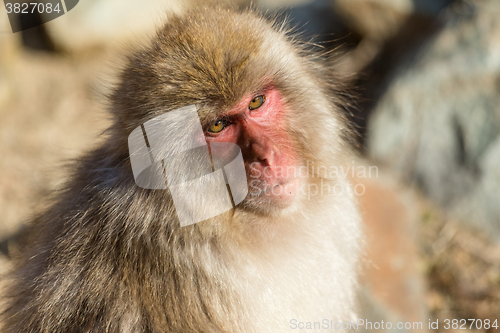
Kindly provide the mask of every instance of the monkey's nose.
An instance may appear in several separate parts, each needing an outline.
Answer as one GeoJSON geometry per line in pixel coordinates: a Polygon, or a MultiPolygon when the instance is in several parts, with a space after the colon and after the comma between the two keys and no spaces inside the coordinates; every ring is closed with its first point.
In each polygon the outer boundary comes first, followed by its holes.
{"type": "Polygon", "coordinates": [[[262,140],[260,142],[252,144],[252,151],[257,161],[269,167],[273,165],[274,164],[275,156],[274,146],[267,140],[266,141],[262,140]]]}

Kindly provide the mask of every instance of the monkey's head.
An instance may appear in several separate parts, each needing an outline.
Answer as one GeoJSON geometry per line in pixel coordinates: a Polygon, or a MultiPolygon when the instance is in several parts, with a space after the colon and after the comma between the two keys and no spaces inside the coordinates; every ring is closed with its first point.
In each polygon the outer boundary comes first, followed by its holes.
{"type": "MultiPolygon", "coordinates": [[[[328,97],[329,80],[315,58],[278,23],[271,23],[252,12],[238,13],[225,9],[211,9],[203,8],[170,18],[148,47],[134,54],[121,74],[121,83],[112,97],[115,124],[121,147],[126,146],[126,139],[134,129],[147,121],[173,110],[190,105],[196,105],[206,143],[229,142],[238,145],[241,150],[246,172],[249,192],[245,200],[236,209],[264,214],[280,214],[298,207],[308,194],[306,185],[319,179],[318,173],[310,169],[304,177],[304,168],[335,164],[340,152],[342,124],[335,110],[335,97],[328,97]]],[[[177,126],[176,131],[185,131],[188,126],[177,126]]]]}

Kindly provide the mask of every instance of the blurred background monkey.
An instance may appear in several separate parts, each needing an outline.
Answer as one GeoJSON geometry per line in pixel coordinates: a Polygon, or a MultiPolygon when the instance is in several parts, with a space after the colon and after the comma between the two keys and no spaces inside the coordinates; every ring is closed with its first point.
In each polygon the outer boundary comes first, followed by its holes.
{"type": "Polygon", "coordinates": [[[149,45],[132,55],[120,76],[120,81],[111,97],[110,111],[114,120],[104,143],[77,161],[70,180],[51,207],[31,222],[29,239],[12,277],[7,308],[3,316],[4,332],[285,332],[291,329],[290,320],[311,321],[327,318],[335,321],[348,321],[354,314],[358,257],[360,249],[360,222],[350,185],[344,175],[325,171],[345,164],[349,153],[344,142],[348,131],[339,110],[340,95],[331,94],[333,78],[328,76],[318,57],[312,57],[279,23],[270,23],[254,12],[199,8],[170,18],[149,45]],[[142,189],[135,184],[129,157],[128,137],[135,128],[165,113],[189,105],[196,105],[207,144],[228,141],[241,149],[247,175],[249,192],[244,201],[229,211],[196,224],[180,227],[170,191],[142,189]]]}

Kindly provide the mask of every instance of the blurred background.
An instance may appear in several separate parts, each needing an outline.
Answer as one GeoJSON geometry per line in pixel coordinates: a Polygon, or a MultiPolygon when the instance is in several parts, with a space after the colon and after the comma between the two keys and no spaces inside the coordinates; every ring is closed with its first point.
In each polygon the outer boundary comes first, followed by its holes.
{"type": "MultiPolygon", "coordinates": [[[[444,319],[465,319],[500,320],[500,0],[269,0],[252,2],[269,16],[285,19],[315,52],[330,55],[328,68],[343,80],[347,104],[343,110],[357,134],[353,142],[358,154],[356,165],[377,166],[378,174],[352,179],[366,190],[359,198],[364,218],[366,244],[359,300],[362,318],[373,321],[423,322],[423,331],[428,331],[428,322],[439,320],[439,331],[460,331],[444,328],[444,319]]],[[[106,99],[123,58],[130,48],[147,42],[158,25],[169,17],[165,12],[182,12],[181,0],[122,1],[114,0],[84,0],[68,13],[46,24],[13,34],[5,10],[0,11],[0,275],[10,268],[10,258],[17,251],[15,239],[30,216],[44,207],[44,199],[65,180],[64,164],[97,144],[109,123],[106,99]]],[[[466,329],[478,332],[494,332],[498,329],[470,328],[466,329]]],[[[238,6],[246,7],[249,1],[233,1],[238,6]]],[[[410,332],[412,328],[391,331],[410,332]]]]}

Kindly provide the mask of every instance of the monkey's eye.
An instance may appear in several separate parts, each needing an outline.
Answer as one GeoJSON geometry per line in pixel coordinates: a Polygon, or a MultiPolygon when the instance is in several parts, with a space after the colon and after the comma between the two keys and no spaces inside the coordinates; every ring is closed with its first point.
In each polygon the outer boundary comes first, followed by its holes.
{"type": "Polygon", "coordinates": [[[262,106],[265,100],[265,96],[264,98],[263,94],[252,99],[249,104],[249,109],[252,110],[256,109],[262,106]]]}
{"type": "Polygon", "coordinates": [[[222,131],[228,124],[226,121],[219,119],[212,123],[209,128],[208,131],[212,133],[218,133],[222,131]]]}

